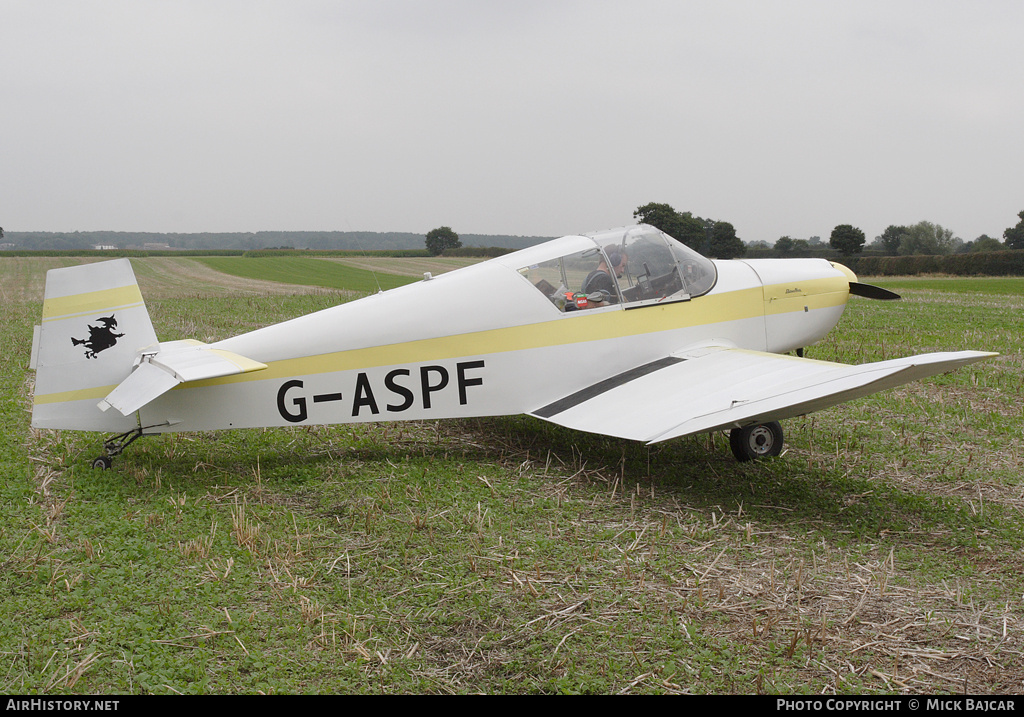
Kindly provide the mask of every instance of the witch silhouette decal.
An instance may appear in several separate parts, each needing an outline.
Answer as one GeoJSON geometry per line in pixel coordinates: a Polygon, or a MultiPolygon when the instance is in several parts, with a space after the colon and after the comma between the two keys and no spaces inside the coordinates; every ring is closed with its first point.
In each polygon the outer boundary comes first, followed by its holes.
{"type": "Polygon", "coordinates": [[[85,358],[96,358],[98,353],[115,345],[118,339],[125,335],[121,333],[114,333],[118,323],[113,315],[106,317],[101,317],[96,320],[101,326],[88,325],[89,337],[85,339],[72,338],[73,346],[84,345],[86,349],[85,358]]]}

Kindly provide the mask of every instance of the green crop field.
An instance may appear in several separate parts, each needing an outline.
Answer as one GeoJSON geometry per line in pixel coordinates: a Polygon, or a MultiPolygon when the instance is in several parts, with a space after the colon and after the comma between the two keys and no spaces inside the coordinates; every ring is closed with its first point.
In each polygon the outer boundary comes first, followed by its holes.
{"type": "Polygon", "coordinates": [[[903,290],[931,290],[950,293],[965,293],[992,294],[1024,297],[1024,277],[924,277],[878,278],[870,282],[896,291],[903,290]]]}
{"type": "MultiPolygon", "coordinates": [[[[887,278],[905,297],[897,303],[852,299],[841,324],[809,357],[856,363],[936,350],[981,349],[1001,352],[994,360],[784,423],[788,449],[778,458],[754,464],[735,463],[723,434],[693,437],[651,447],[569,431],[524,418],[259,430],[152,437],[134,443],[108,472],[89,468],[103,437],[88,433],[35,431],[28,427],[34,374],[27,369],[33,324],[40,322],[42,271],[65,259],[0,259],[4,303],[0,467],[0,693],[65,695],[97,693],[641,693],[911,694],[1024,692],[1024,463],[1023,298],[978,278],[935,287],[887,278]]],[[[274,276],[296,285],[305,273],[265,258],[254,281],[217,273],[206,260],[133,259],[159,337],[214,340],[349,299],[354,285],[312,290],[271,284],[274,276]]]]}
{"type": "Polygon", "coordinates": [[[381,289],[389,289],[415,281],[411,277],[375,272],[346,265],[339,262],[309,257],[250,258],[244,257],[209,257],[198,260],[217,271],[244,278],[275,281],[293,284],[303,284],[341,290],[367,293],[381,289]]]}

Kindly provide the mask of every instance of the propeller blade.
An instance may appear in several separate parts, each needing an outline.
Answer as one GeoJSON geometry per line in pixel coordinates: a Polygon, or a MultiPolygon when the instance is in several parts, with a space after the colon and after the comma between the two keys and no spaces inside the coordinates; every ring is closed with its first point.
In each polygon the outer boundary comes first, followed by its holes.
{"type": "Polygon", "coordinates": [[[877,286],[855,282],[850,282],[849,287],[850,293],[859,296],[871,299],[880,300],[896,300],[901,298],[901,296],[889,290],[877,286]]]}

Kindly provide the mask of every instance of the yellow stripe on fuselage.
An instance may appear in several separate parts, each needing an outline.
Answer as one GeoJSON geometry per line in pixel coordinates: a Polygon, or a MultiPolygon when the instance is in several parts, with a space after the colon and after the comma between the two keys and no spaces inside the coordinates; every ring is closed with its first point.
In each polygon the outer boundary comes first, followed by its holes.
{"type": "Polygon", "coordinates": [[[138,286],[134,285],[81,293],[62,297],[48,298],[44,300],[42,321],[62,319],[104,311],[122,310],[143,305],[143,298],[138,286]]]}
{"type": "Polygon", "coordinates": [[[262,370],[266,368],[266,365],[229,351],[218,349],[209,349],[210,352],[234,365],[243,373],[262,370]]]}
{"type": "Polygon", "coordinates": [[[109,386],[94,387],[34,396],[33,401],[34,405],[58,403],[86,400],[90,399],[96,401],[104,398],[117,386],[111,385],[109,386]]]}
{"type": "Polygon", "coordinates": [[[761,286],[748,289],[701,297],[693,302],[675,302],[660,306],[655,304],[633,309],[574,313],[538,323],[329,353],[272,362],[262,371],[184,384],[177,388],[185,388],[268,379],[277,379],[332,372],[493,354],[610,339],[758,317],[765,310],[761,286]]]}
{"type": "MultiPolygon", "coordinates": [[[[676,302],[663,305],[654,304],[627,310],[580,312],[539,323],[300,357],[272,362],[263,370],[182,384],[175,389],[294,377],[341,371],[501,353],[617,338],[759,317],[763,315],[771,302],[766,302],[764,288],[756,287],[700,297],[690,302],[676,302]]],[[[802,312],[805,305],[812,309],[832,307],[845,303],[847,294],[832,292],[802,296],[800,306],[788,310],[802,312]]],[[[102,398],[115,387],[111,386],[36,397],[36,403],[102,398]]],[[[816,289],[816,280],[803,284],[816,289]]]]}

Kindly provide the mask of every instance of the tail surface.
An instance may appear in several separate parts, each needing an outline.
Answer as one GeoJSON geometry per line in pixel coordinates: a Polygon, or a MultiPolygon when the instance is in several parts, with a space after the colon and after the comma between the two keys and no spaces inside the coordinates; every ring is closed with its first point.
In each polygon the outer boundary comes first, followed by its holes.
{"type": "Polygon", "coordinates": [[[33,352],[36,376],[32,427],[44,428],[117,432],[132,430],[137,424],[136,415],[125,416],[113,411],[101,411],[97,404],[131,373],[140,351],[158,343],[129,259],[119,259],[52,270],[47,273],[43,306],[42,325],[37,333],[33,352]]]}

